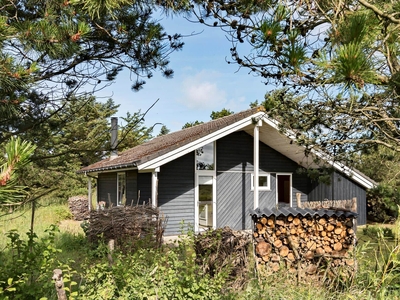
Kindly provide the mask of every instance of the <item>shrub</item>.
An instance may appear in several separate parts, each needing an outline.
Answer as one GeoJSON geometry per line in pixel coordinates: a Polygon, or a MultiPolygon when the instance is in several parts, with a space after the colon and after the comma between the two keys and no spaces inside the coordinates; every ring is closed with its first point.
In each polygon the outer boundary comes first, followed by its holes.
{"type": "Polygon", "coordinates": [[[81,288],[81,296],[86,299],[200,299],[223,299],[222,290],[228,273],[222,271],[212,277],[203,273],[196,263],[196,255],[193,249],[193,237],[188,237],[169,247],[165,246],[159,249],[139,249],[134,253],[128,253],[116,252],[113,256],[114,263],[110,265],[105,259],[97,264],[87,266],[83,284],[81,288]]]}
{"type": "MultiPolygon", "coordinates": [[[[27,232],[28,239],[22,239],[15,229],[7,233],[8,243],[4,252],[0,253],[0,295],[8,299],[37,299],[41,297],[56,298],[54,285],[51,280],[54,268],[61,264],[56,260],[56,256],[61,250],[55,247],[55,236],[58,231],[57,227],[53,225],[46,231],[46,235],[39,239],[34,232],[27,232]]],[[[64,276],[66,283],[72,270],[71,270],[64,276]]]]}
{"type": "Polygon", "coordinates": [[[400,205],[400,190],[396,187],[384,185],[380,185],[375,188],[368,190],[367,195],[367,209],[368,219],[378,222],[382,222],[386,223],[389,222],[393,222],[397,218],[398,214],[397,205],[400,205]]]}

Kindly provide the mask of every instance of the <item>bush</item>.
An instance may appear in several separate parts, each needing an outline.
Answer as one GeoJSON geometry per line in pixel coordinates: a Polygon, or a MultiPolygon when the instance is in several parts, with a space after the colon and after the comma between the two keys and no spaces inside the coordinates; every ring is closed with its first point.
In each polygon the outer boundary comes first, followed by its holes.
{"type": "Polygon", "coordinates": [[[385,185],[380,185],[373,189],[368,190],[367,195],[367,209],[368,219],[372,221],[385,223],[392,222],[398,217],[398,212],[397,207],[400,203],[400,190],[396,187],[385,185]]]}
{"type": "MultiPolygon", "coordinates": [[[[46,235],[39,239],[34,232],[27,232],[28,239],[22,239],[15,229],[7,233],[8,242],[6,249],[0,255],[0,296],[9,299],[37,299],[44,296],[53,300],[56,296],[54,285],[51,279],[53,274],[53,270],[61,264],[56,260],[56,256],[61,250],[55,247],[55,235],[59,230],[55,225],[46,230],[46,235]]],[[[66,283],[72,271],[69,269],[64,276],[66,283]]],[[[62,267],[68,269],[68,266],[65,265],[62,267]]]]}
{"type": "Polygon", "coordinates": [[[114,254],[112,266],[105,260],[93,265],[85,266],[84,282],[79,295],[85,299],[192,299],[223,299],[222,291],[227,275],[223,270],[211,277],[204,273],[196,263],[196,255],[193,249],[193,237],[189,237],[182,240],[175,246],[165,246],[160,249],[140,249],[133,253],[125,254],[121,252],[114,254]]]}

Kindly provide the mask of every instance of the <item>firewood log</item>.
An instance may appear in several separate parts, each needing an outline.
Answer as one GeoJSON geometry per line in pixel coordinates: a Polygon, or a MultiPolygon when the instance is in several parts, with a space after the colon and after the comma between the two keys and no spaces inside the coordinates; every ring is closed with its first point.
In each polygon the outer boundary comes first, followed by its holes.
{"type": "Polygon", "coordinates": [[[289,253],[289,248],[286,246],[282,246],[279,250],[279,255],[282,257],[286,257],[289,253]]]}
{"type": "Polygon", "coordinates": [[[279,249],[282,245],[282,241],[278,239],[276,239],[273,244],[274,244],[275,247],[279,249]]]}
{"type": "Polygon", "coordinates": [[[272,249],[271,245],[268,243],[264,241],[263,242],[259,242],[256,246],[256,253],[260,256],[264,256],[270,253],[272,249]]]}

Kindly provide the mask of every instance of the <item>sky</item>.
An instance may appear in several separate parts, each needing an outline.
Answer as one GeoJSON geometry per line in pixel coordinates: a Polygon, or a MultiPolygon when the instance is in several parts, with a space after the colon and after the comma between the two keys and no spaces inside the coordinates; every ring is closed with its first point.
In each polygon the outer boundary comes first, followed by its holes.
{"type": "MultiPolygon", "coordinates": [[[[131,91],[132,81],[127,71],[118,76],[114,84],[102,91],[98,96],[110,97],[120,106],[117,117],[126,116],[126,112],[134,113],[140,110],[144,112],[158,99],[157,103],[148,113],[145,118],[145,126],[150,127],[157,123],[161,123],[173,132],[181,129],[186,122],[201,121],[205,122],[210,120],[211,111],[218,111],[224,108],[237,112],[248,109],[251,102],[263,100],[267,88],[260,77],[255,77],[246,69],[238,70],[238,66],[234,64],[229,64],[225,61],[230,58],[230,49],[232,45],[225,36],[224,32],[217,28],[210,28],[198,23],[192,23],[182,17],[173,16],[173,18],[163,16],[161,22],[168,34],[179,33],[183,35],[197,34],[184,39],[185,44],[183,50],[170,54],[170,66],[174,71],[173,79],[167,79],[155,71],[153,77],[147,80],[143,88],[138,92],[131,91]]],[[[153,134],[157,135],[161,129],[161,125],[156,125],[153,134]]]]}

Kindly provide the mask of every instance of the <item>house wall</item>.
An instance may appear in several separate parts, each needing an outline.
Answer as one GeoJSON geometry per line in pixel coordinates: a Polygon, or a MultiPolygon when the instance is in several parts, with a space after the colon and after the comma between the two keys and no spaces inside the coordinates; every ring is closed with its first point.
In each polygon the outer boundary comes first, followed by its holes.
{"type": "Polygon", "coordinates": [[[138,173],[137,186],[137,192],[139,199],[139,203],[143,205],[143,202],[147,203],[151,202],[151,181],[152,173],[148,172],[146,173],[138,173]]]}
{"type": "Polygon", "coordinates": [[[100,173],[98,176],[97,183],[98,181],[97,188],[97,195],[98,202],[103,201],[105,201],[108,208],[110,205],[116,206],[117,204],[117,173],[100,173]],[[110,203],[111,200],[111,204],[110,203]]]}
{"type": "MultiPolygon", "coordinates": [[[[253,137],[242,131],[238,131],[217,141],[217,162],[216,166],[217,170],[217,227],[229,226],[235,229],[247,229],[251,228],[251,220],[249,212],[254,206],[254,196],[251,187],[251,175],[254,170],[253,163],[253,137]]],[[[276,173],[288,173],[292,174],[292,202],[295,207],[296,204],[296,192],[302,193],[302,201],[307,201],[308,197],[308,179],[296,173],[300,166],[273,149],[260,142],[260,172],[265,172],[270,173],[270,191],[259,191],[259,204],[260,208],[272,208],[276,206],[276,173]]]]}
{"type": "Polygon", "coordinates": [[[310,183],[310,190],[308,196],[310,201],[316,200],[319,201],[326,199],[333,200],[346,200],[351,199],[355,197],[357,198],[357,212],[359,215],[357,219],[358,225],[362,225],[366,224],[367,220],[367,214],[366,207],[367,209],[366,196],[366,190],[352,180],[337,172],[334,172],[331,176],[331,184],[329,185],[321,183],[313,182],[310,183]]]}
{"type": "Polygon", "coordinates": [[[175,160],[160,167],[160,171],[158,174],[158,204],[161,211],[168,217],[165,235],[177,235],[181,233],[183,220],[185,228],[186,230],[190,226],[194,227],[194,209],[195,205],[194,200],[195,195],[194,190],[195,159],[194,152],[185,155],[175,160]]]}
{"type": "Polygon", "coordinates": [[[126,205],[133,205],[137,204],[138,193],[137,192],[138,178],[138,174],[137,170],[133,170],[131,171],[127,171],[126,174],[126,196],[127,202],[126,200],[126,205]]]}
{"type": "MultiPolygon", "coordinates": [[[[137,170],[126,171],[126,187],[127,205],[130,205],[132,200],[135,205],[138,199],[138,190],[140,190],[140,204],[144,201],[148,202],[149,198],[151,198],[151,173],[140,173],[138,174],[137,170]]],[[[98,176],[98,183],[97,187],[98,201],[105,201],[109,207],[109,195],[113,206],[117,205],[117,172],[110,172],[108,173],[100,173],[98,176]]]]}

